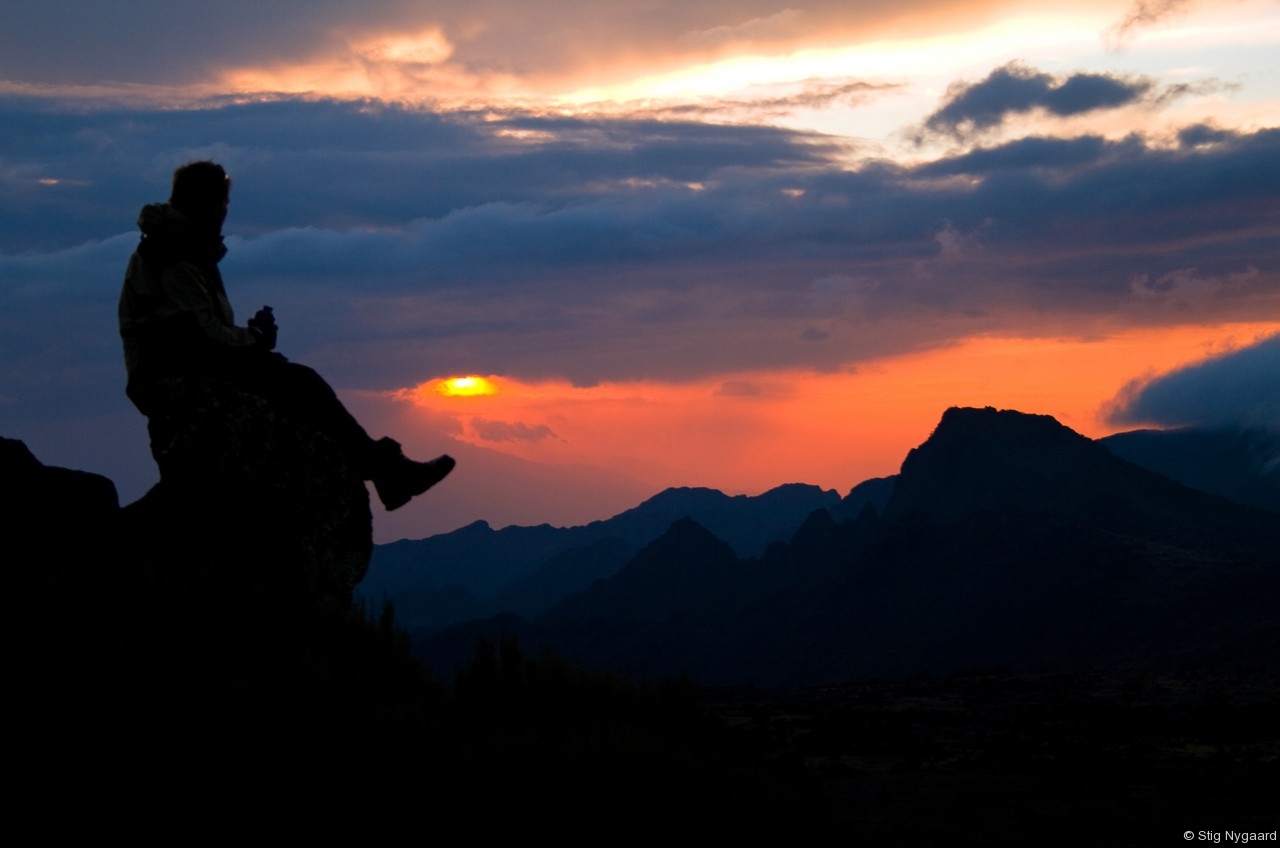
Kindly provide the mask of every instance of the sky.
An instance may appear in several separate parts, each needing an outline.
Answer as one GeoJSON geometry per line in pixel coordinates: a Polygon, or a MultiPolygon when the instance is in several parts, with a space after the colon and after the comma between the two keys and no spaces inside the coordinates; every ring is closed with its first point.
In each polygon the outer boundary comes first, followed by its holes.
{"type": "Polygon", "coordinates": [[[280,351],[324,374],[373,435],[393,435],[420,459],[449,451],[460,463],[450,480],[400,511],[374,514],[378,541],[440,533],[471,522],[574,524],[609,516],[668,486],[708,486],[750,495],[792,481],[845,491],[866,478],[891,474],[951,405],[993,406],[1049,415],[1091,438],[1131,428],[1246,423],[1280,430],[1280,5],[1274,0],[1037,0],[819,2],[600,0],[589,5],[537,0],[286,0],[208,3],[13,1],[0,6],[0,435],[23,439],[44,462],[106,473],[128,503],[156,481],[143,420],[126,400],[115,308],[141,205],[166,199],[173,169],[196,158],[222,162],[234,179],[222,273],[241,320],[270,303],[280,324],[280,351]]]}

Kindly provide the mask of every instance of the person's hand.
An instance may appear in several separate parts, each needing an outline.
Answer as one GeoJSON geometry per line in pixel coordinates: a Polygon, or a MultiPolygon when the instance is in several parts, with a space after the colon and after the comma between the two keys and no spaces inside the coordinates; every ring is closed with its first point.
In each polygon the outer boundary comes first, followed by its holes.
{"type": "Polygon", "coordinates": [[[278,329],[274,317],[273,311],[270,306],[263,306],[248,323],[248,327],[254,334],[259,344],[266,350],[273,350],[277,344],[278,329]]]}

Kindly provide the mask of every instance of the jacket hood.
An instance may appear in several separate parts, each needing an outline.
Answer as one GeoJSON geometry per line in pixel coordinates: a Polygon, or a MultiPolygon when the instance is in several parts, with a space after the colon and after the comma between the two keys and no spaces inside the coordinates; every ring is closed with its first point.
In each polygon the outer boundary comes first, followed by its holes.
{"type": "Polygon", "coordinates": [[[152,253],[159,252],[169,261],[189,261],[204,264],[215,264],[225,255],[226,251],[221,233],[201,232],[181,211],[166,203],[153,203],[143,207],[138,216],[137,223],[143,235],[142,246],[152,253]]]}
{"type": "Polygon", "coordinates": [[[153,203],[143,207],[138,216],[137,223],[140,230],[146,235],[164,238],[190,238],[193,234],[194,228],[190,221],[180,211],[166,203],[153,203]]]}

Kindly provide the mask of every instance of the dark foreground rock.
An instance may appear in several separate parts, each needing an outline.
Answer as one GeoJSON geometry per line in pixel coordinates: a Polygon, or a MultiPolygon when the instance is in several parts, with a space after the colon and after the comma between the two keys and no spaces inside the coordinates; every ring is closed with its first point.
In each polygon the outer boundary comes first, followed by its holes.
{"type": "Polygon", "coordinates": [[[366,573],[372,548],[372,521],[367,490],[336,442],[321,432],[272,411],[266,401],[215,380],[178,379],[164,381],[165,403],[149,424],[152,452],[160,469],[161,482],[141,500],[125,509],[131,538],[163,558],[200,556],[237,571],[247,582],[270,581],[292,596],[350,604],[354,587],[366,573]]]}
{"type": "Polygon", "coordinates": [[[556,659],[523,657],[514,644],[481,646],[450,688],[424,674],[389,612],[375,621],[344,603],[350,570],[307,570],[317,563],[342,564],[367,545],[359,534],[340,557],[321,557],[323,532],[291,539],[282,528],[308,517],[287,484],[324,485],[325,478],[289,474],[263,485],[257,472],[326,448],[300,440],[267,456],[238,448],[260,422],[235,422],[216,391],[191,396],[200,441],[160,441],[166,479],[138,503],[119,510],[110,480],[44,467],[19,442],[0,443],[6,513],[0,541],[21,584],[6,665],[6,715],[15,731],[5,752],[8,769],[18,779],[9,796],[15,824],[48,827],[172,835],[176,828],[285,829],[292,835],[332,834],[354,826],[364,840],[415,833],[526,833],[535,827],[592,839],[618,828],[654,834],[695,826],[733,835],[784,825],[792,833],[807,833],[823,824],[821,807],[802,771],[773,768],[706,712],[697,689],[684,682],[631,686],[611,676],[584,673],[556,659]],[[247,487],[227,504],[228,487],[247,487]]]}

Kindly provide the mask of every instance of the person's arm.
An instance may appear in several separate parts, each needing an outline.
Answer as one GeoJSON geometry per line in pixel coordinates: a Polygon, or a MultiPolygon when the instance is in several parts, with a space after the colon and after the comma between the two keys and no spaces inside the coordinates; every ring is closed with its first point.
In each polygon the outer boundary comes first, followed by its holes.
{"type": "Polygon", "coordinates": [[[234,325],[231,308],[225,297],[208,285],[203,273],[195,266],[188,263],[178,263],[165,271],[163,280],[164,302],[157,317],[163,320],[176,318],[193,319],[202,334],[212,342],[230,347],[251,347],[259,344],[259,336],[247,328],[234,325]]]}

